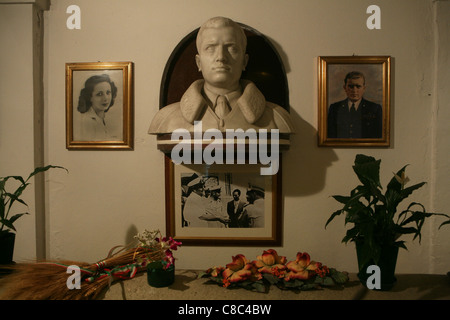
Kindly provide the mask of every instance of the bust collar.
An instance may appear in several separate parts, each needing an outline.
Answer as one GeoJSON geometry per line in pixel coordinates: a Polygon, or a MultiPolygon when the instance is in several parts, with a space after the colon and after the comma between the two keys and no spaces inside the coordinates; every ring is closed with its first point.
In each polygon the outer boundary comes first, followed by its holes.
{"type": "MultiPolygon", "coordinates": [[[[266,106],[265,98],[253,82],[246,80],[241,80],[242,95],[236,100],[236,106],[239,107],[246,121],[252,124],[256,122],[262,115],[266,106]]],[[[180,103],[180,109],[183,116],[190,124],[197,120],[200,120],[203,114],[208,107],[208,103],[201,93],[203,89],[204,82],[203,78],[194,82],[186,91],[182,97],[180,103]]],[[[233,91],[227,99],[231,99],[237,94],[233,91]]]]}

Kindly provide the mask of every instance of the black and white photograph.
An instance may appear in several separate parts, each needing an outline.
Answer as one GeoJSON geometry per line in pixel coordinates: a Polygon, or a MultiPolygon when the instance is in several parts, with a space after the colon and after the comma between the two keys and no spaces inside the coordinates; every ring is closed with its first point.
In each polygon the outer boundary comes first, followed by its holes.
{"type": "Polygon", "coordinates": [[[189,227],[224,228],[263,228],[265,208],[264,200],[265,192],[264,187],[265,185],[264,176],[247,174],[234,174],[230,172],[224,173],[213,173],[199,176],[197,173],[181,173],[182,221],[182,227],[189,227]]]}
{"type": "Polygon", "coordinates": [[[128,62],[122,63],[66,63],[67,117],[67,149],[86,149],[121,148],[128,149],[132,147],[132,132],[133,128],[132,109],[132,64],[128,62]]]}
{"type": "Polygon", "coordinates": [[[389,146],[389,127],[390,119],[389,115],[390,105],[390,57],[319,57],[319,146],[389,146]]]}
{"type": "Polygon", "coordinates": [[[167,229],[168,233],[184,243],[196,244],[211,241],[217,244],[241,243],[256,244],[263,242],[274,243],[279,240],[280,210],[280,173],[270,176],[260,174],[261,165],[199,165],[176,165],[167,156],[166,161],[166,184],[167,196],[166,203],[167,229]]]}

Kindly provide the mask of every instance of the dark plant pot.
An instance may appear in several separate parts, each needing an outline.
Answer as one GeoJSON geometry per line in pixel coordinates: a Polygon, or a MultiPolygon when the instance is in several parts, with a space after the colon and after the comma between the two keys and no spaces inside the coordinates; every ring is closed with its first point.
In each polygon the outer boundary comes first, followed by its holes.
{"type": "MultiPolygon", "coordinates": [[[[380,289],[375,289],[373,290],[387,291],[391,290],[395,285],[397,280],[395,276],[395,271],[398,253],[399,248],[395,246],[382,246],[381,253],[379,261],[377,265],[380,269],[380,289]]],[[[359,270],[358,277],[362,284],[367,287],[367,280],[372,274],[367,272],[367,268],[371,265],[375,265],[375,261],[371,261],[363,266],[361,260],[361,255],[360,253],[362,245],[357,243],[356,242],[356,247],[358,260],[358,264],[359,270]]]]}
{"type": "Polygon", "coordinates": [[[164,265],[161,261],[158,261],[147,264],[147,281],[150,286],[159,288],[162,287],[166,287],[174,283],[175,276],[175,269],[174,265],[172,265],[166,269],[164,269],[164,265]]]}
{"type": "Polygon", "coordinates": [[[0,264],[12,264],[13,260],[13,256],[15,239],[15,233],[8,232],[6,233],[0,233],[0,264]]]}

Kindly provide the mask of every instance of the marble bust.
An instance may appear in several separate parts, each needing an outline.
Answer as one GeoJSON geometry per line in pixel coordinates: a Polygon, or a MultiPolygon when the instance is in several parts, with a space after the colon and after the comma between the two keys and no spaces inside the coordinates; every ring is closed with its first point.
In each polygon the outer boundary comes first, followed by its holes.
{"type": "Polygon", "coordinates": [[[196,40],[197,54],[194,59],[198,68],[204,78],[193,82],[183,95],[180,101],[161,108],[152,120],[149,130],[149,134],[163,135],[171,133],[177,129],[185,129],[193,133],[195,121],[202,121],[202,130],[217,129],[223,132],[228,129],[278,129],[280,134],[293,132],[293,128],[289,113],[281,106],[268,102],[253,82],[241,78],[242,71],[245,70],[249,57],[246,53],[247,40],[243,29],[235,22],[230,19],[222,17],[216,17],[208,20],[200,28],[196,40]]]}

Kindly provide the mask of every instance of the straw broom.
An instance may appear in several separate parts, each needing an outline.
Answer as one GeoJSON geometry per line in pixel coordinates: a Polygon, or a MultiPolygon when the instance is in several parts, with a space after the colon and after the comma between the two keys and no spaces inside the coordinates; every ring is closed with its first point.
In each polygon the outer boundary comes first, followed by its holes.
{"type": "Polygon", "coordinates": [[[92,264],[74,261],[45,261],[30,263],[20,263],[10,267],[13,272],[0,280],[0,285],[3,291],[0,300],[11,300],[15,299],[22,300],[84,300],[97,298],[100,293],[114,281],[130,279],[134,277],[136,273],[146,269],[142,261],[149,262],[163,259],[165,253],[158,247],[143,247],[125,248],[114,254],[113,252],[119,246],[111,249],[107,257],[99,262],[92,264]],[[67,285],[67,281],[71,274],[67,272],[67,268],[72,265],[79,266],[81,273],[81,289],[69,289],[67,285]]]}

